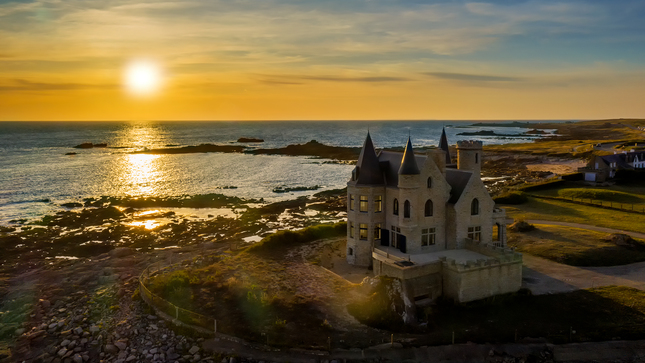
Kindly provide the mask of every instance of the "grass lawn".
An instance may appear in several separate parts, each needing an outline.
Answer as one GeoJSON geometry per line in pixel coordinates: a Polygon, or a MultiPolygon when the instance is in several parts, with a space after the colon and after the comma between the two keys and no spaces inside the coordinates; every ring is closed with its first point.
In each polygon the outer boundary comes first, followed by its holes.
{"type": "Polygon", "coordinates": [[[506,210],[508,217],[516,219],[532,219],[578,223],[592,225],[622,230],[645,233],[645,215],[618,211],[554,200],[537,199],[529,197],[528,202],[523,204],[514,206],[508,205],[502,205],[506,210]]]}
{"type": "Polygon", "coordinates": [[[430,332],[422,343],[435,344],[448,343],[453,331],[455,332],[455,341],[459,343],[470,341],[478,343],[491,342],[513,342],[517,330],[517,337],[544,337],[554,343],[610,340],[615,339],[645,339],[645,292],[632,288],[616,286],[609,286],[559,294],[534,296],[518,294],[504,295],[462,305],[440,305],[433,307],[428,316],[428,328],[430,332]],[[571,330],[575,330],[575,334],[570,334],[571,330]]]}
{"type": "Polygon", "coordinates": [[[613,243],[602,240],[608,234],[583,229],[560,226],[542,225],[536,224],[536,230],[524,233],[509,233],[508,246],[516,247],[519,252],[526,253],[569,265],[590,267],[591,266],[613,266],[645,261],[645,242],[641,248],[633,249],[617,246],[613,243]]]}
{"type": "Polygon", "coordinates": [[[630,208],[633,203],[635,209],[642,210],[645,206],[645,187],[635,186],[616,185],[607,187],[579,187],[579,184],[568,183],[561,187],[557,188],[542,190],[531,191],[528,193],[539,195],[564,198],[571,199],[569,198],[591,200],[595,203],[603,202],[603,205],[610,205],[612,202],[614,207],[630,208]]]}

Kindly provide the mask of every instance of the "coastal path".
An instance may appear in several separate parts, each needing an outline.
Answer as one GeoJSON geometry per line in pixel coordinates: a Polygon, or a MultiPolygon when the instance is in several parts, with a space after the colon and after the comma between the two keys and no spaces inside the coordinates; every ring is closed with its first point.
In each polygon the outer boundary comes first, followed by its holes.
{"type": "MultiPolygon", "coordinates": [[[[530,289],[535,295],[565,292],[588,288],[612,285],[619,285],[632,287],[645,291],[645,262],[636,263],[618,266],[598,267],[584,267],[570,266],[527,254],[523,254],[523,261],[524,265],[523,272],[523,287],[530,289]]],[[[635,238],[645,239],[645,234],[583,224],[540,220],[527,220],[526,222],[533,224],[565,226],[610,233],[621,233],[629,235],[635,238]]]]}

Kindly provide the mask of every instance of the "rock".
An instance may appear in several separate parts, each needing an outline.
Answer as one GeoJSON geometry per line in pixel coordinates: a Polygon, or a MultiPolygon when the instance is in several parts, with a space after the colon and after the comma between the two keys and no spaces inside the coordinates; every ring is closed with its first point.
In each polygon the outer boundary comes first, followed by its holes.
{"type": "Polygon", "coordinates": [[[59,357],[63,357],[67,352],[67,349],[65,348],[60,349],[57,353],[57,354],[59,357]]]}
{"type": "Polygon", "coordinates": [[[626,234],[618,233],[612,233],[604,238],[605,241],[610,242],[616,245],[621,247],[625,247],[631,249],[641,247],[645,247],[639,243],[630,236],[626,234]]]}
{"type": "Polygon", "coordinates": [[[90,333],[95,333],[100,331],[100,328],[94,325],[92,325],[89,329],[90,333]]]}
{"type": "Polygon", "coordinates": [[[79,354],[75,354],[72,358],[73,362],[76,363],[82,363],[83,361],[83,359],[81,355],[79,354]]]}
{"type": "Polygon", "coordinates": [[[240,137],[237,141],[237,142],[244,143],[259,143],[264,142],[264,140],[259,138],[252,138],[240,137]]]}
{"type": "Polygon", "coordinates": [[[51,329],[55,329],[58,325],[57,323],[52,323],[48,325],[48,328],[51,329]]]}
{"type": "Polygon", "coordinates": [[[152,354],[156,354],[158,352],[157,348],[153,348],[148,351],[152,354]]]}
{"type": "Polygon", "coordinates": [[[120,350],[125,350],[127,346],[127,343],[123,341],[118,341],[113,344],[120,350]]]}
{"type": "Polygon", "coordinates": [[[136,360],[136,356],[135,355],[131,355],[127,357],[126,362],[130,362],[136,360]]]}
{"type": "Polygon", "coordinates": [[[199,353],[200,348],[197,346],[192,346],[189,351],[190,354],[193,355],[195,355],[198,351],[199,353]]]}
{"type": "Polygon", "coordinates": [[[20,329],[16,329],[15,334],[17,335],[21,335],[27,330],[24,328],[18,328],[20,329]]]}
{"type": "Polygon", "coordinates": [[[84,143],[74,146],[74,148],[87,149],[92,148],[95,146],[91,143],[84,143]]]}
{"type": "Polygon", "coordinates": [[[149,315],[148,314],[147,319],[152,320],[157,320],[158,318],[154,315],[149,315]]]}
{"type": "Polygon", "coordinates": [[[519,220],[514,223],[507,228],[510,230],[516,232],[527,232],[531,231],[535,229],[535,226],[526,222],[523,220],[519,220]]]}
{"type": "Polygon", "coordinates": [[[131,248],[125,247],[118,247],[109,252],[110,256],[117,258],[120,258],[132,255],[134,254],[134,252],[131,248]]]}
{"type": "Polygon", "coordinates": [[[83,333],[83,329],[80,327],[78,327],[73,330],[74,334],[79,335],[81,335],[83,333]]]}
{"type": "Polygon", "coordinates": [[[67,339],[65,339],[60,345],[63,347],[65,347],[71,343],[71,341],[67,339]]]}
{"type": "Polygon", "coordinates": [[[45,309],[49,308],[51,305],[50,301],[49,300],[41,299],[40,302],[41,306],[45,309]]]}
{"type": "Polygon", "coordinates": [[[118,349],[115,345],[109,344],[107,344],[104,349],[104,351],[110,354],[114,354],[118,353],[119,350],[118,349]]]}

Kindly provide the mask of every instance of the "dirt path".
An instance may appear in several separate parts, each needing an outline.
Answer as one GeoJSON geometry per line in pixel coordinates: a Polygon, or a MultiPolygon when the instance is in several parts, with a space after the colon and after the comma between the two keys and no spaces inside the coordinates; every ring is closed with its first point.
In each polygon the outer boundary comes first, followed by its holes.
{"type": "Polygon", "coordinates": [[[538,220],[526,220],[527,223],[534,224],[554,225],[571,227],[609,233],[620,233],[629,235],[634,238],[645,239],[645,233],[634,232],[602,227],[591,225],[577,223],[563,222],[554,221],[538,220]]]}
{"type": "MultiPolygon", "coordinates": [[[[562,264],[524,253],[523,260],[524,264],[523,273],[523,286],[529,289],[535,294],[546,294],[564,292],[587,288],[612,285],[620,285],[645,290],[645,262],[641,262],[627,265],[604,267],[579,267],[562,264]]],[[[645,239],[645,234],[575,223],[535,220],[527,220],[528,223],[537,224],[565,226],[591,230],[610,233],[624,233],[633,237],[645,239]]]]}

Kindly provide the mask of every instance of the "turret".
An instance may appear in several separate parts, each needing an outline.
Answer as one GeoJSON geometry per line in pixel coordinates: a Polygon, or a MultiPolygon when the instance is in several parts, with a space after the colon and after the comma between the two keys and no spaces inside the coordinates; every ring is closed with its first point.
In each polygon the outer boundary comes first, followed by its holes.
{"type": "Polygon", "coordinates": [[[446,134],[445,132],[445,128],[442,128],[442,133],[438,147],[439,149],[444,151],[445,153],[445,164],[450,164],[452,163],[450,154],[449,149],[449,147],[446,134]]]}
{"type": "Polygon", "coordinates": [[[483,146],[482,141],[469,140],[457,141],[458,169],[463,170],[472,171],[475,176],[480,177],[481,175],[481,158],[483,146]]]}
{"type": "Polygon", "coordinates": [[[384,185],[384,180],[383,173],[380,167],[378,158],[369,132],[368,132],[355,168],[352,174],[351,182],[352,181],[356,182],[356,185],[384,185]]]}

